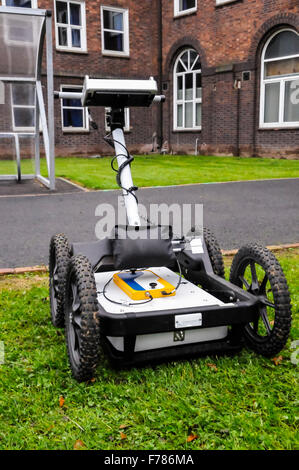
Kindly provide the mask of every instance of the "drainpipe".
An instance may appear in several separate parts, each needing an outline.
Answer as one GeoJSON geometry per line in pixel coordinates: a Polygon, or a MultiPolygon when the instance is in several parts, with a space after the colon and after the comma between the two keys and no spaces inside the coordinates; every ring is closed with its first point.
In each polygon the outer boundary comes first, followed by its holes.
{"type": "Polygon", "coordinates": [[[253,117],[253,135],[252,152],[252,156],[255,157],[257,156],[257,130],[258,132],[257,123],[257,109],[259,109],[258,104],[258,91],[257,93],[259,81],[258,76],[259,76],[258,69],[255,65],[254,72],[255,76],[254,85],[254,95],[253,100],[254,104],[253,117]]]}
{"type": "MultiPolygon", "coordinates": [[[[162,55],[163,47],[163,34],[162,27],[163,29],[162,12],[162,0],[157,0],[158,32],[158,70],[159,92],[161,96],[163,93],[162,87],[163,73],[163,53],[162,55]]],[[[162,101],[159,105],[158,118],[158,132],[157,130],[158,138],[158,144],[162,149],[163,141],[163,105],[162,101]]]]}
{"type": "Polygon", "coordinates": [[[199,140],[200,139],[196,138],[195,145],[195,156],[198,156],[198,144],[199,140]]]}
{"type": "Polygon", "coordinates": [[[234,89],[236,90],[237,94],[237,110],[236,114],[237,118],[236,129],[236,155],[234,156],[240,156],[240,94],[242,85],[242,81],[239,79],[237,79],[235,73],[234,74],[234,89]]]}
{"type": "Polygon", "coordinates": [[[239,158],[240,154],[240,113],[241,89],[242,84],[241,80],[237,80],[237,155],[239,158]]]}

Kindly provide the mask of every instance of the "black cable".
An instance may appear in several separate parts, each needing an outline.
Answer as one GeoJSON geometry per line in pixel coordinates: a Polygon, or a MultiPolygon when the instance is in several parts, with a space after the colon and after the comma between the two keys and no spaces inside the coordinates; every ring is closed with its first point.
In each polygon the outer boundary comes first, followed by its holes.
{"type": "Polygon", "coordinates": [[[148,300],[136,303],[137,302],[133,303],[119,302],[109,298],[106,293],[106,290],[111,281],[112,281],[113,277],[112,276],[104,286],[103,291],[101,292],[105,298],[105,299],[114,304],[118,305],[133,306],[145,304],[150,302],[154,299],[153,298],[149,293],[149,297],[150,297],[148,300]]]}
{"type": "Polygon", "coordinates": [[[117,185],[123,190],[127,192],[127,194],[131,194],[135,199],[138,205],[138,200],[135,191],[139,190],[135,185],[130,188],[124,188],[121,184],[121,174],[124,168],[129,165],[134,161],[134,157],[130,155],[128,150],[126,146],[121,142],[115,139],[114,138],[111,132],[104,137],[105,142],[115,149],[115,143],[116,143],[123,147],[126,153],[116,155],[112,158],[111,163],[111,169],[117,173],[116,178],[117,185]],[[121,164],[119,168],[115,168],[114,163],[118,157],[125,157],[126,161],[121,164]]]}
{"type": "MultiPolygon", "coordinates": [[[[104,295],[105,299],[114,304],[119,305],[133,306],[145,304],[150,302],[154,299],[153,298],[149,293],[149,299],[145,301],[132,303],[120,302],[114,300],[108,297],[106,293],[107,288],[110,283],[113,279],[113,275],[106,283],[104,286],[102,291],[97,293],[104,295]]],[[[164,291],[162,291],[163,296],[167,296],[172,294],[178,290],[182,282],[182,275],[181,266],[178,260],[177,261],[176,259],[179,270],[179,280],[176,286],[172,291],[168,293],[164,291]]],[[[142,271],[142,269],[138,269],[137,271],[142,271]]]]}
{"type": "Polygon", "coordinates": [[[182,282],[182,273],[181,266],[177,258],[176,257],[176,261],[179,269],[179,280],[176,287],[169,293],[165,292],[163,292],[161,293],[165,296],[170,295],[177,291],[180,286],[182,282]]]}
{"type": "MultiPolygon", "coordinates": [[[[111,169],[117,173],[116,177],[116,181],[118,185],[121,189],[125,191],[129,194],[133,195],[138,205],[138,200],[135,193],[138,189],[138,187],[124,188],[121,184],[121,174],[124,168],[132,163],[134,159],[134,157],[130,155],[128,150],[126,146],[121,142],[113,138],[112,132],[111,132],[104,137],[105,142],[113,148],[115,149],[115,142],[125,149],[126,154],[120,154],[113,157],[111,161],[111,169]],[[119,156],[125,157],[126,161],[117,168],[115,168],[114,163],[119,156]]],[[[164,291],[161,293],[165,296],[170,295],[177,291],[181,284],[182,280],[182,273],[180,264],[177,258],[176,260],[179,270],[179,280],[177,285],[174,290],[169,293],[164,291]]],[[[122,305],[125,303],[115,301],[109,298],[106,294],[106,290],[113,278],[112,276],[105,285],[102,292],[103,296],[110,302],[118,305],[122,305]]],[[[126,304],[129,306],[139,305],[147,303],[152,301],[154,297],[150,296],[150,299],[146,301],[132,304],[132,303],[126,304]]]]}

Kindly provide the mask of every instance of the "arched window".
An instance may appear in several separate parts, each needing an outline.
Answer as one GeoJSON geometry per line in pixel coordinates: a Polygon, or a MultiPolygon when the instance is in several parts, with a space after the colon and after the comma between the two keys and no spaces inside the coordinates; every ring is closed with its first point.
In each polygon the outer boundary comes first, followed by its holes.
{"type": "Polygon", "coordinates": [[[299,127],[299,35],[291,29],[276,32],[267,42],[262,53],[261,74],[261,97],[260,120],[260,126],[265,128],[274,127],[299,127]]]}
{"type": "Polygon", "coordinates": [[[200,58],[196,51],[192,49],[189,49],[182,52],[178,57],[175,63],[174,70],[174,130],[184,130],[201,129],[202,101],[201,68],[200,58]]]}

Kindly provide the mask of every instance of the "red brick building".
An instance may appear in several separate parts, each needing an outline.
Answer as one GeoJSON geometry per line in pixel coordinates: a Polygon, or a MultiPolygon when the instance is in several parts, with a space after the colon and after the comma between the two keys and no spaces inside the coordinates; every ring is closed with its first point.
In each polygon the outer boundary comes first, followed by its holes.
{"type": "MultiPolygon", "coordinates": [[[[81,86],[85,75],[96,78],[147,78],[152,75],[157,79],[161,92],[166,95],[166,103],[147,109],[130,109],[127,113],[127,142],[132,152],[158,151],[161,146],[173,153],[227,154],[252,156],[299,158],[299,0],[103,0],[2,0],[2,4],[49,9],[53,10],[53,33],[55,89],[76,88],[81,86]]],[[[56,155],[102,154],[111,152],[102,139],[105,132],[105,110],[100,108],[90,110],[99,130],[91,129],[86,111],[74,99],[55,103],[56,155]]],[[[26,125],[30,127],[30,116],[26,125]]]]}

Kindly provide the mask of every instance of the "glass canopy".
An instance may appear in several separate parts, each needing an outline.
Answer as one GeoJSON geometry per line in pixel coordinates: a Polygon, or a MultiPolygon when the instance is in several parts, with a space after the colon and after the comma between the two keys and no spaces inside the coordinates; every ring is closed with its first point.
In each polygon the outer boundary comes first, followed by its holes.
{"type": "Polygon", "coordinates": [[[8,139],[15,144],[15,153],[18,164],[16,175],[0,175],[0,179],[15,179],[20,180],[22,176],[20,165],[22,155],[28,159],[33,148],[33,154],[35,173],[26,177],[37,178],[51,189],[55,189],[54,137],[53,70],[52,45],[52,16],[51,11],[18,7],[6,7],[0,7],[0,132],[1,146],[0,157],[7,157],[9,150],[5,151],[5,143],[8,139]],[[43,88],[41,82],[41,69],[45,42],[47,77],[43,82],[47,95],[47,116],[45,106],[43,88]],[[47,176],[40,174],[40,132],[42,132],[44,146],[43,151],[45,155],[47,164],[47,176]],[[32,144],[20,144],[31,138],[32,144]]]}
{"type": "MultiPolygon", "coordinates": [[[[0,77],[19,77],[35,79],[38,68],[37,66],[41,34],[45,19],[45,16],[24,14],[22,8],[22,13],[7,13],[0,11],[0,55],[1,59],[0,64],[0,77]]],[[[14,10],[19,10],[19,8],[14,8],[14,10]]]]}

